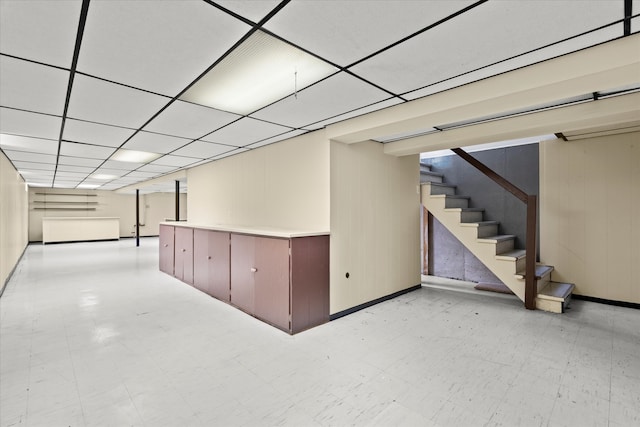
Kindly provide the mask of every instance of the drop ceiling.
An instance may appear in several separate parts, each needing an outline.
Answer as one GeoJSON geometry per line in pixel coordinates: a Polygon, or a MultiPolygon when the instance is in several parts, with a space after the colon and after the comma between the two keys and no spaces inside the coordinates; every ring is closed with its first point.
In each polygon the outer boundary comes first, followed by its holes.
{"type": "Polygon", "coordinates": [[[0,0],[0,148],[28,183],[34,186],[112,190],[164,176],[207,161],[213,161],[287,139],[346,119],[407,102],[474,81],[632,34],[640,29],[640,1],[617,0],[428,1],[324,1],[302,0],[223,1],[73,0],[43,1],[0,0]],[[321,72],[297,76],[298,70],[292,71],[290,88],[284,94],[253,107],[212,108],[196,91],[214,84],[229,62],[224,59],[251,55],[261,43],[287,44],[291,56],[321,64],[321,72]],[[155,160],[137,163],[119,161],[112,158],[118,149],[156,152],[155,160]]]}

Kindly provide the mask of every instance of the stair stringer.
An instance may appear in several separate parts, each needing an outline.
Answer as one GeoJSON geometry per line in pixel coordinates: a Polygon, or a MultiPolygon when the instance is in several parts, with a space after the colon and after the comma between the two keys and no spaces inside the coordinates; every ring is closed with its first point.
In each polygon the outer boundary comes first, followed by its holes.
{"type": "Polygon", "coordinates": [[[441,223],[472,253],[515,294],[518,298],[524,302],[525,296],[525,284],[523,280],[516,277],[517,268],[515,259],[497,259],[496,243],[489,243],[487,238],[478,238],[476,227],[461,226],[461,209],[445,209],[446,197],[439,195],[431,195],[431,183],[426,183],[421,186],[421,195],[422,203],[433,216],[441,223]]]}

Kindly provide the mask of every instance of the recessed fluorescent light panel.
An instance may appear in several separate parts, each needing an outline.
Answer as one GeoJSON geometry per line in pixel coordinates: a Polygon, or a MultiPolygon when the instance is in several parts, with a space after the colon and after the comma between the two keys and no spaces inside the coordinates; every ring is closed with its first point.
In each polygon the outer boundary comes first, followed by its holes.
{"type": "Polygon", "coordinates": [[[115,175],[103,174],[93,174],[89,176],[91,177],[89,178],[100,180],[112,180],[117,178],[119,177],[115,175]]]}
{"type": "Polygon", "coordinates": [[[182,95],[180,99],[230,112],[245,115],[255,111],[277,100],[292,94],[336,72],[337,68],[261,31],[257,31],[246,40],[182,95]]]}
{"type": "Polygon", "coordinates": [[[118,149],[110,158],[110,160],[115,160],[124,162],[139,163],[145,163],[150,162],[160,157],[162,155],[160,154],[148,152],[124,149],[118,149]]]}
{"type": "Polygon", "coordinates": [[[97,184],[79,184],[77,187],[77,188],[82,189],[95,189],[101,186],[97,184]]]}

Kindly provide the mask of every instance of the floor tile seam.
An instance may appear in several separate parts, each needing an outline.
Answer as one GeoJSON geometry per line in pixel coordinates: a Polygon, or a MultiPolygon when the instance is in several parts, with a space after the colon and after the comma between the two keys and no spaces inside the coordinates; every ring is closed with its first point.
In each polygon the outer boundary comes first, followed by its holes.
{"type": "Polygon", "coordinates": [[[125,389],[129,398],[129,399],[135,410],[139,420],[140,420],[146,427],[147,423],[143,417],[141,416],[140,411],[133,398],[129,389],[124,381],[121,381],[122,385],[125,389]]]}
{"type": "Polygon", "coordinates": [[[67,348],[69,356],[69,362],[70,362],[73,374],[73,379],[75,386],[76,393],[78,400],[78,404],[80,408],[81,413],[83,422],[86,426],[86,422],[85,409],[82,403],[82,397],[79,389],[77,372],[73,357],[73,354],[69,340],[68,328],[66,322],[64,323],[65,339],[67,344],[67,348]]]}

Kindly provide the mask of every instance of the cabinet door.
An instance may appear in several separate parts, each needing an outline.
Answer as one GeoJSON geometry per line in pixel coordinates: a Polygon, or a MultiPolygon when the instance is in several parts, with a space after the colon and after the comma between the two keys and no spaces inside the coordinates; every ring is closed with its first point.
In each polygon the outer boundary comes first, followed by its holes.
{"type": "Polygon", "coordinates": [[[254,314],[254,274],[253,269],[255,269],[255,244],[256,238],[251,236],[231,234],[231,289],[230,302],[234,305],[248,313],[254,314]]]}
{"type": "Polygon", "coordinates": [[[193,284],[193,228],[177,227],[175,229],[175,276],[181,280],[189,284],[193,284]]]}
{"type": "Polygon", "coordinates": [[[193,283],[195,288],[208,293],[209,285],[209,258],[210,254],[209,247],[209,231],[200,229],[194,229],[193,242],[193,283]]]}
{"type": "Polygon", "coordinates": [[[290,312],[289,259],[289,239],[255,237],[255,270],[254,274],[255,292],[255,309],[254,314],[261,319],[286,331],[290,330],[289,317],[290,312]]]}
{"type": "Polygon", "coordinates": [[[230,301],[230,234],[226,232],[208,231],[208,238],[208,288],[206,292],[210,295],[218,299],[228,302],[230,301]]]}
{"type": "Polygon", "coordinates": [[[174,226],[160,225],[159,232],[159,269],[167,274],[174,275],[174,226]]]}

